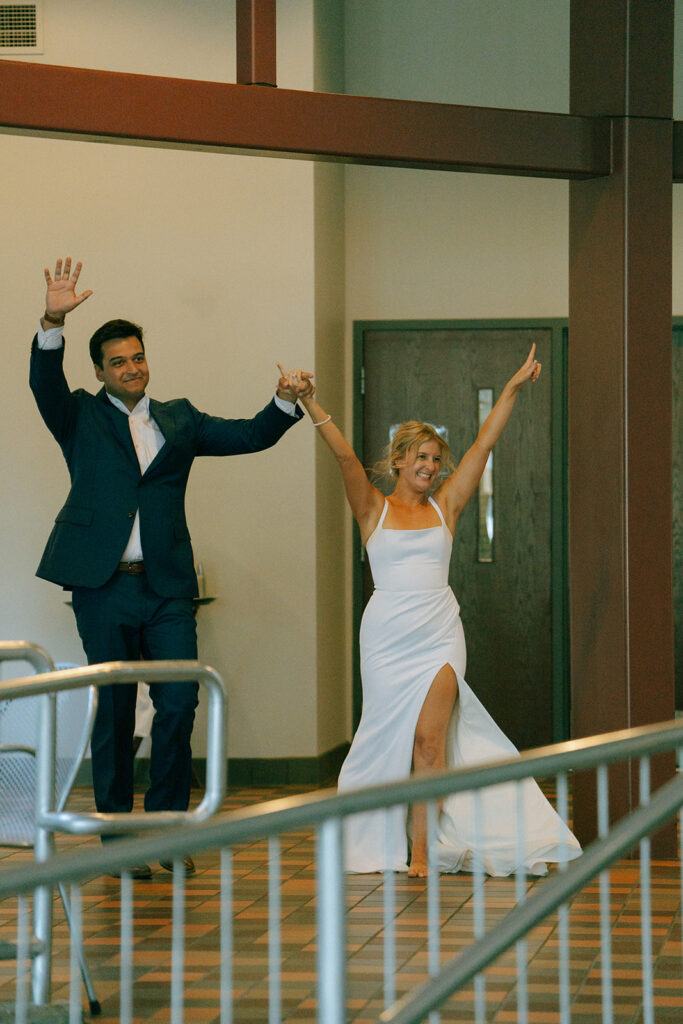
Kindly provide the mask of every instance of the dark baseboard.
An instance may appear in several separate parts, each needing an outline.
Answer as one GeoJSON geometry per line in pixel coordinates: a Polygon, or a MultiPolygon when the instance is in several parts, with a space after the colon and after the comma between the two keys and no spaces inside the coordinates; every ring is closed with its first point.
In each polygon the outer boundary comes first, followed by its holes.
{"type": "MultiPolygon", "coordinates": [[[[258,787],[274,785],[331,786],[335,784],[341,766],[350,745],[345,743],[317,757],[262,758],[228,758],[227,779],[229,787],[258,787]]],[[[148,782],[149,758],[135,758],[135,791],[144,791],[148,782]]],[[[193,759],[193,786],[203,788],[206,776],[206,762],[204,758],[193,759]]],[[[92,780],[90,760],[82,762],[75,784],[79,786],[92,786],[92,780]]]]}
{"type": "Polygon", "coordinates": [[[267,758],[229,758],[228,763],[228,783],[230,787],[280,785],[307,785],[330,786],[335,784],[342,764],[350,745],[346,743],[317,757],[267,758]]]}

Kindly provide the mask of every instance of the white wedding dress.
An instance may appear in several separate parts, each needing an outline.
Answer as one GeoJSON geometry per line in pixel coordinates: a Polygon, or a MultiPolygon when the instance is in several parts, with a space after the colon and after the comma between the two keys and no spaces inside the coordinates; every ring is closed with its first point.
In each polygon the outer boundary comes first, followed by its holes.
{"type": "MultiPolygon", "coordinates": [[[[417,530],[393,530],[382,527],[389,506],[386,500],[379,522],[366,546],[376,588],[365,610],[360,631],[363,707],[361,720],[338,780],[340,792],[400,780],[410,776],[415,727],[427,693],[437,673],[447,662],[458,675],[459,694],[448,729],[447,760],[449,767],[461,767],[518,756],[517,749],[498,727],[464,679],[466,649],[458,603],[447,582],[453,538],[434,499],[429,499],[442,521],[438,526],[417,530]]],[[[345,865],[349,872],[374,872],[388,869],[408,871],[407,809],[399,806],[388,811],[368,812],[347,818],[345,829],[345,865]]],[[[563,845],[569,860],[581,854],[579,843],[550,805],[534,780],[528,779],[523,785],[524,863],[529,874],[544,874],[547,861],[559,861],[563,845]]],[[[485,870],[489,875],[508,875],[518,867],[516,783],[507,783],[482,791],[482,819],[480,852],[485,870]]],[[[464,792],[445,799],[439,819],[438,854],[440,871],[472,870],[475,841],[473,796],[464,792]]]]}

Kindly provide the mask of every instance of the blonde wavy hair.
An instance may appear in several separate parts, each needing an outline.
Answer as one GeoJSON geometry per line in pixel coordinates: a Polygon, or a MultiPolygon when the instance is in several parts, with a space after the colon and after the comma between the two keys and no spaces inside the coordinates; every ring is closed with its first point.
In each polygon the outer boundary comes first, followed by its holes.
{"type": "Polygon", "coordinates": [[[441,461],[441,468],[439,476],[451,474],[455,467],[451,457],[450,448],[448,444],[435,428],[429,424],[417,421],[407,421],[399,425],[390,443],[385,448],[382,459],[372,468],[372,475],[374,479],[385,479],[396,480],[400,472],[396,464],[402,462],[411,452],[416,451],[424,443],[430,441],[436,441],[440,447],[441,461]]]}

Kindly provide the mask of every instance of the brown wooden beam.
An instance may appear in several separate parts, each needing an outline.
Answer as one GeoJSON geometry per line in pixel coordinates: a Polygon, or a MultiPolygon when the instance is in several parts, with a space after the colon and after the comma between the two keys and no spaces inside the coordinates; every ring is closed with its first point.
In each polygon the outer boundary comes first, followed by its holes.
{"type": "Polygon", "coordinates": [[[588,178],[610,174],[610,128],[609,119],[276,89],[81,69],[22,62],[0,61],[0,127],[181,144],[265,151],[351,162],[446,170],[462,170],[561,178],[588,178]]]}
{"type": "Polygon", "coordinates": [[[236,9],[236,56],[237,80],[238,84],[276,86],[276,7],[275,0],[237,0],[236,9]]]}
{"type": "MultiPolygon", "coordinates": [[[[570,183],[569,393],[570,581],[572,732],[577,737],[672,719],[674,712],[672,563],[672,388],[671,283],[672,261],[672,152],[673,0],[573,0],[572,9],[571,110],[613,117],[614,171],[608,179],[570,183]]],[[[639,804],[637,766],[624,765],[610,770],[610,818],[615,821],[639,804]]],[[[574,825],[584,843],[597,834],[595,788],[592,776],[579,775],[574,782],[574,825]]],[[[676,856],[675,822],[657,837],[653,849],[658,857],[676,856]]],[[[673,756],[652,763],[652,787],[657,788],[674,770],[673,756]]]]}

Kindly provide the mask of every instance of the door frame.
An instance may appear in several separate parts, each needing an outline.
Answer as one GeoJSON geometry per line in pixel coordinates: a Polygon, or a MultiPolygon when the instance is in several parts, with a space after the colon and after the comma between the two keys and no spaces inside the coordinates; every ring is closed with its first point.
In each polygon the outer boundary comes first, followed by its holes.
{"type": "MultiPolygon", "coordinates": [[[[552,687],[553,701],[552,718],[554,743],[570,739],[569,615],[568,511],[567,388],[567,354],[568,318],[503,318],[468,320],[358,320],[353,322],[353,446],[359,458],[363,458],[364,368],[365,336],[366,331],[446,330],[543,329],[550,331],[552,371],[550,376],[551,396],[551,494],[551,611],[552,687]]],[[[359,720],[362,702],[360,671],[359,634],[362,613],[362,575],[365,556],[356,522],[353,524],[353,576],[352,583],[353,605],[352,619],[353,625],[353,696],[352,700],[354,733],[359,720]]]]}

